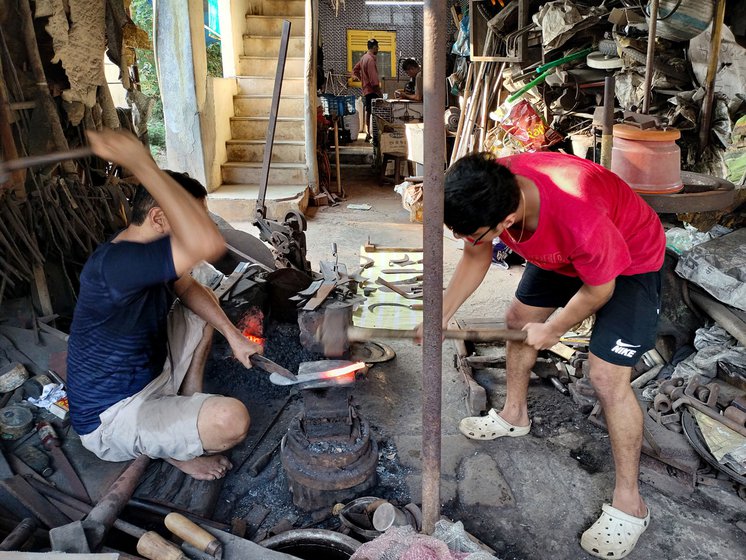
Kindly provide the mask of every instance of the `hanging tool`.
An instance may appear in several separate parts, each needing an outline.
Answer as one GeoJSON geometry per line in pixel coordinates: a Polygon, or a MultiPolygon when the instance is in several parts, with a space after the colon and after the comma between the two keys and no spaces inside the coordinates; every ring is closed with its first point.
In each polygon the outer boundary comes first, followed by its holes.
{"type": "Polygon", "coordinates": [[[269,373],[276,373],[292,381],[296,381],[297,379],[295,375],[285,368],[259,354],[254,354],[249,357],[252,365],[269,373]]]}
{"type": "Polygon", "coordinates": [[[37,424],[37,430],[41,441],[44,448],[50,452],[53,458],[58,471],[62,473],[66,480],[70,488],[72,495],[81,500],[90,503],[91,499],[85,487],[61,448],[61,443],[52,425],[47,422],[43,421],[37,424]]]}

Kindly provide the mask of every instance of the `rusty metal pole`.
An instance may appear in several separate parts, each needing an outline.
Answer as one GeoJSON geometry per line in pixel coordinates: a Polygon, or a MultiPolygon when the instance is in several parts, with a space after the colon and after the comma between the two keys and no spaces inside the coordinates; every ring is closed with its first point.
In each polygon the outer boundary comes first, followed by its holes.
{"type": "Polygon", "coordinates": [[[659,0],[652,0],[650,8],[649,21],[649,28],[645,75],[643,90],[644,94],[642,109],[642,113],[648,114],[650,107],[652,77],[654,73],[655,44],[659,4],[659,0]]]}
{"type": "Polygon", "coordinates": [[[714,98],[716,74],[717,74],[720,48],[721,44],[722,30],[724,24],[725,0],[718,0],[715,13],[710,44],[708,68],[705,83],[706,90],[702,105],[699,139],[700,148],[703,149],[708,146],[709,142],[711,121],[712,117],[712,109],[714,98]]]}
{"type": "Polygon", "coordinates": [[[446,0],[425,0],[423,18],[424,41],[423,58],[424,120],[424,207],[423,246],[424,254],[423,305],[423,344],[422,463],[423,467],[422,478],[423,533],[432,534],[435,524],[440,518],[441,432],[443,262],[443,217],[444,213],[443,190],[445,159],[445,127],[444,120],[446,81],[446,33],[447,9],[446,0]]]}
{"type": "Polygon", "coordinates": [[[613,141],[614,109],[615,89],[615,80],[614,76],[608,76],[605,79],[604,96],[602,132],[600,164],[608,169],[611,169],[613,141]]]}

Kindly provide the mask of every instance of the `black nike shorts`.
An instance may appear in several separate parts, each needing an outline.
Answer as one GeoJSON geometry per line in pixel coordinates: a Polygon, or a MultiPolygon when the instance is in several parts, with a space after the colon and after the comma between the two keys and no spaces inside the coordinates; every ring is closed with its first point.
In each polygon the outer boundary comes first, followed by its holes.
{"type": "MultiPolygon", "coordinates": [[[[617,277],[614,293],[609,301],[597,311],[590,343],[590,351],[599,358],[616,365],[633,367],[644,353],[655,346],[658,319],[661,303],[661,277],[659,271],[635,275],[617,277]]],[[[544,270],[528,262],[515,295],[520,302],[533,307],[556,308],[565,306],[583,284],[580,279],[544,270]]]]}

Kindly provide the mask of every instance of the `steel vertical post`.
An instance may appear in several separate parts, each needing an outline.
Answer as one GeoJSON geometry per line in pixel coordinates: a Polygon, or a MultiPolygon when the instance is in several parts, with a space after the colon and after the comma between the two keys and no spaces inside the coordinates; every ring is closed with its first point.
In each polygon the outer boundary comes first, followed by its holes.
{"type": "Polygon", "coordinates": [[[422,480],[423,532],[431,535],[440,517],[442,344],[443,256],[443,187],[445,160],[445,127],[444,120],[446,81],[445,71],[446,63],[447,4],[445,0],[425,0],[423,18],[424,42],[423,61],[424,117],[424,206],[423,217],[424,285],[423,342],[422,463],[423,467],[422,480]]]}

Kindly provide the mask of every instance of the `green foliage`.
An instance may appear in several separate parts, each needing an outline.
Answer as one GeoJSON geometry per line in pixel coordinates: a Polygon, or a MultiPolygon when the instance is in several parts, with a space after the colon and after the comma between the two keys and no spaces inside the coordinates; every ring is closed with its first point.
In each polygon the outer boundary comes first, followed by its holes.
{"type": "MultiPolygon", "coordinates": [[[[157,78],[154,54],[152,50],[136,49],[137,62],[141,89],[143,93],[157,100],[151,112],[148,124],[149,141],[152,147],[161,150],[165,149],[165,130],[160,90],[157,78]]],[[[133,21],[139,27],[147,32],[152,42],[153,34],[153,9],[151,0],[132,0],[130,8],[133,21]]]]}
{"type": "Polygon", "coordinates": [[[218,41],[207,46],[207,75],[213,77],[222,78],[223,76],[222,58],[221,51],[221,43],[218,41]]]}

